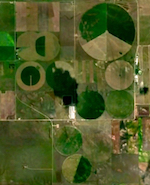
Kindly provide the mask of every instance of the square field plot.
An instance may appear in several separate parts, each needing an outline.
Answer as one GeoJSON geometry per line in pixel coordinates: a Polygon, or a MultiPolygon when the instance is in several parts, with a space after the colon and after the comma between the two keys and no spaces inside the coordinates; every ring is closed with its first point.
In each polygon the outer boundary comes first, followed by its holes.
{"type": "Polygon", "coordinates": [[[7,91],[15,91],[15,71],[16,73],[15,67],[16,69],[15,64],[15,62],[11,60],[7,60],[9,61],[0,61],[0,91],[4,92],[7,91]]]}
{"type": "Polygon", "coordinates": [[[15,184],[27,184],[31,185],[44,184],[50,184],[52,181],[52,140],[50,137],[50,122],[36,122],[0,122],[0,144],[1,142],[0,149],[0,183],[2,182],[8,184],[12,182],[15,184]]]}
{"type": "Polygon", "coordinates": [[[73,65],[71,62],[63,61],[57,61],[52,63],[36,62],[32,62],[30,61],[26,62],[22,62],[22,63],[18,61],[17,65],[19,66],[16,71],[16,91],[17,97],[16,95],[17,118],[28,118],[32,119],[37,118],[35,119],[44,118],[69,119],[69,106],[74,105],[77,101],[77,87],[78,85],[75,79],[75,73],[74,75],[73,65]],[[28,110],[28,114],[26,114],[26,110],[28,110]]]}
{"type": "Polygon", "coordinates": [[[0,39],[0,60],[14,60],[15,58],[15,6],[13,2],[1,2],[0,5],[0,39]]]}
{"type": "Polygon", "coordinates": [[[138,163],[138,155],[125,154],[117,155],[113,154],[115,155],[112,155],[112,182],[117,183],[138,183],[139,181],[138,163]]]}
{"type": "Polygon", "coordinates": [[[81,182],[86,185],[87,183],[92,185],[103,182],[111,182],[109,176],[111,173],[111,166],[110,161],[112,150],[112,145],[110,136],[111,134],[111,122],[102,120],[100,121],[79,121],[74,124],[76,125],[71,125],[71,123],[63,121],[61,122],[55,122],[55,127],[53,131],[54,140],[54,170],[55,168],[53,182],[58,183],[63,183],[68,185],[74,182],[81,182]],[[108,176],[102,175],[109,171],[108,176]],[[102,180],[99,179],[102,178],[102,180]]]}
{"type": "Polygon", "coordinates": [[[53,92],[43,91],[38,90],[38,91],[35,92],[19,91],[16,92],[16,115],[18,119],[50,119],[55,117],[55,105],[54,94],[53,92]]]}

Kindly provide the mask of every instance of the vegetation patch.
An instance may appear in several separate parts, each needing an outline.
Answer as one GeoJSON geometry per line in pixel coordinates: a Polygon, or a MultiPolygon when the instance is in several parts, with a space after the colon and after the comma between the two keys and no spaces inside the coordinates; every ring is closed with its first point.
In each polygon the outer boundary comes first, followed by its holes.
{"type": "Polygon", "coordinates": [[[117,118],[126,118],[131,115],[132,111],[133,113],[134,105],[134,100],[131,94],[125,91],[111,91],[107,97],[106,102],[106,109],[107,111],[112,117],[117,118]]]}
{"type": "Polygon", "coordinates": [[[82,136],[80,132],[76,128],[69,126],[65,126],[61,128],[56,130],[56,132],[54,134],[54,139],[55,147],[57,150],[59,152],[64,155],[70,155],[75,153],[79,150],[82,145],[82,136]]]}
{"type": "Polygon", "coordinates": [[[78,97],[77,111],[80,116],[86,119],[95,119],[101,116],[103,113],[105,109],[105,105],[104,100],[101,94],[100,94],[96,91],[92,91],[86,90],[86,91],[81,93],[78,97]]]}
{"type": "Polygon", "coordinates": [[[46,74],[46,78],[48,85],[52,88],[53,88],[55,96],[62,98],[65,96],[71,96],[72,98],[72,102],[70,103],[77,103],[77,87],[78,85],[75,79],[71,77],[69,71],[65,70],[61,69],[63,68],[58,68],[54,65],[56,64],[54,63],[47,68],[46,74]]]}
{"type": "Polygon", "coordinates": [[[102,3],[95,6],[91,9],[84,13],[81,19],[80,26],[79,24],[79,29],[81,33],[81,35],[88,43],[91,39],[92,40],[104,33],[106,30],[111,34],[115,36],[129,44],[132,44],[133,41],[135,36],[135,29],[133,21],[129,14],[124,9],[117,5],[113,4],[102,3]]]}
{"type": "Polygon", "coordinates": [[[30,66],[25,68],[24,68],[21,74],[21,78],[24,84],[28,85],[28,86],[37,84],[40,79],[40,74],[38,70],[39,69],[34,68],[36,67],[30,66]]]}
{"type": "Polygon", "coordinates": [[[74,177],[74,183],[80,183],[86,181],[86,180],[90,175],[91,171],[91,167],[92,167],[88,159],[82,156],[80,160],[79,164],[77,168],[76,173],[74,177]]]}

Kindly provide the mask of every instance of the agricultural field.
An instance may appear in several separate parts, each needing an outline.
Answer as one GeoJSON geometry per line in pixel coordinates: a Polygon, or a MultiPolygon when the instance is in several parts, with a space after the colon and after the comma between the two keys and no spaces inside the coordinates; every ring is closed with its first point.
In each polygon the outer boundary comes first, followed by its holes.
{"type": "Polygon", "coordinates": [[[26,1],[18,0],[14,1],[4,0],[0,2],[0,185],[70,185],[75,184],[80,185],[150,185],[150,85],[150,15],[150,0],[71,0],[34,0],[26,1]]]}

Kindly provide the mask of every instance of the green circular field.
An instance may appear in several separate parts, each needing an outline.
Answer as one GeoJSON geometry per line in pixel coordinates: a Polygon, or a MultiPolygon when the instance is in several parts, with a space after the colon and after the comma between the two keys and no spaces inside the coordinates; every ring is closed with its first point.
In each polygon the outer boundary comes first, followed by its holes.
{"type": "Polygon", "coordinates": [[[110,116],[111,115],[114,118],[126,118],[132,114],[134,107],[134,100],[131,94],[125,91],[111,91],[107,97],[106,102],[106,110],[110,116]]]}
{"type": "Polygon", "coordinates": [[[85,51],[88,54],[92,57],[97,59],[104,60],[113,60],[118,58],[122,56],[129,51],[134,40],[135,36],[135,29],[133,21],[131,17],[127,11],[126,11],[121,7],[117,5],[109,3],[102,3],[93,7],[84,13],[81,19],[79,26],[80,36],[81,34],[80,40],[79,40],[82,47],[85,51]]]}
{"type": "Polygon", "coordinates": [[[103,113],[105,109],[105,103],[103,98],[102,95],[95,91],[87,91],[89,90],[86,91],[81,93],[78,97],[77,111],[79,115],[85,119],[95,119],[101,116],[103,113]]]}
{"type": "Polygon", "coordinates": [[[74,155],[73,155],[67,158],[64,162],[62,166],[62,172],[66,180],[71,183],[80,183],[85,182],[90,175],[91,173],[91,169],[92,167],[88,159],[83,156],[80,154],[76,154],[74,155]]]}
{"type": "Polygon", "coordinates": [[[40,74],[38,69],[32,66],[31,66],[24,68],[21,74],[21,78],[23,83],[29,86],[31,86],[37,84],[40,79],[40,74]]]}
{"type": "Polygon", "coordinates": [[[73,127],[69,126],[64,126],[64,127],[57,129],[56,130],[54,134],[54,141],[55,147],[58,152],[63,155],[70,155],[75,153],[79,150],[82,145],[82,136],[79,130],[73,127]]]}

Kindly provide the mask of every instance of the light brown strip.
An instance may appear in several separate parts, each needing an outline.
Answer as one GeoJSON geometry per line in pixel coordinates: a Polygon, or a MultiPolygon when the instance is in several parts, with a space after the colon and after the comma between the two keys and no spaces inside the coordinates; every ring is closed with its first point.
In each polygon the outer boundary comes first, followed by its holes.
{"type": "Polygon", "coordinates": [[[120,153],[120,121],[116,120],[112,120],[112,141],[113,149],[113,153],[118,154],[120,153]]]}
{"type": "Polygon", "coordinates": [[[93,77],[94,79],[94,68],[93,70],[94,66],[92,59],[90,62],[90,83],[93,83],[94,82],[93,77]]]}
{"type": "Polygon", "coordinates": [[[54,31],[54,26],[53,22],[54,12],[52,3],[49,3],[48,6],[48,12],[49,16],[48,21],[48,30],[50,31],[54,31]]]}
{"type": "Polygon", "coordinates": [[[53,3],[55,2],[52,3],[53,5],[54,16],[53,19],[54,31],[57,32],[61,31],[60,30],[60,3],[58,2],[53,3]]]}
{"type": "Polygon", "coordinates": [[[39,31],[48,31],[48,24],[49,14],[49,10],[48,3],[38,3],[38,7],[39,21],[39,31]]]}
{"type": "Polygon", "coordinates": [[[26,29],[26,16],[27,18],[26,11],[26,2],[16,2],[16,31],[26,31],[27,27],[26,29]]]}
{"type": "Polygon", "coordinates": [[[6,91],[5,93],[1,93],[0,99],[1,111],[1,119],[14,119],[15,117],[15,95],[14,91],[6,91]]]}
{"type": "Polygon", "coordinates": [[[26,22],[27,20],[27,31],[38,31],[38,8],[37,3],[26,3],[26,9],[27,15],[26,20],[27,18],[26,22]]]}
{"type": "Polygon", "coordinates": [[[53,18],[54,16],[53,3],[49,3],[47,4],[48,8],[49,18],[53,18]]]}
{"type": "Polygon", "coordinates": [[[105,70],[105,65],[104,61],[98,61],[97,64],[97,86],[99,91],[102,91],[106,88],[107,84],[105,80],[105,72],[106,68],[105,70]]]}
{"type": "Polygon", "coordinates": [[[86,61],[82,61],[82,77],[83,83],[86,83],[86,61]]]}
{"type": "Polygon", "coordinates": [[[143,126],[143,150],[146,151],[150,150],[150,119],[148,118],[143,118],[143,122],[142,120],[143,126]]]}
{"type": "Polygon", "coordinates": [[[78,61],[76,59],[74,62],[74,65],[75,77],[77,80],[78,82],[78,61]]]}

